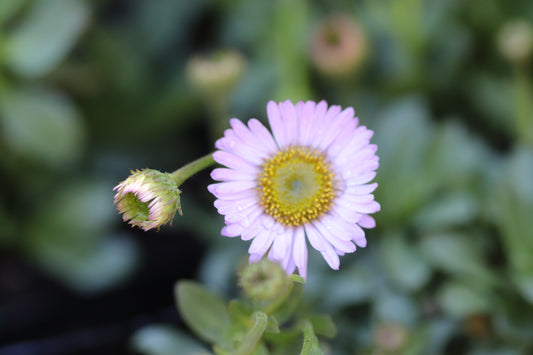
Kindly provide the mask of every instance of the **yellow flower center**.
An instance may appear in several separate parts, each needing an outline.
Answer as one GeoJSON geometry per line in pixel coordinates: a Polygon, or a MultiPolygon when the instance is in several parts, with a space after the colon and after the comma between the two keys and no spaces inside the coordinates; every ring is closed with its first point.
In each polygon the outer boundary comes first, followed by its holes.
{"type": "Polygon", "coordinates": [[[293,146],[279,152],[263,164],[263,170],[259,177],[259,191],[261,202],[265,212],[284,225],[289,226],[299,226],[314,220],[328,212],[332,204],[335,194],[333,183],[333,175],[325,156],[313,149],[299,146],[293,146]]]}

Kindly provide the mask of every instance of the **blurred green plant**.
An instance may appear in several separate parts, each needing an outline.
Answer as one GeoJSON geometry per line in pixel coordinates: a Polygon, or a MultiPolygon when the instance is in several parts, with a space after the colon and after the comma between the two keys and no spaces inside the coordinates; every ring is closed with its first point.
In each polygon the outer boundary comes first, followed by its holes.
{"type": "Polygon", "coordinates": [[[88,27],[92,10],[85,1],[77,0],[22,1],[8,0],[0,4],[0,36],[2,76],[0,82],[0,168],[7,181],[0,197],[0,202],[10,213],[6,218],[10,222],[2,231],[0,241],[3,247],[16,249],[45,271],[79,291],[92,292],[111,287],[131,273],[137,259],[138,249],[129,239],[116,235],[110,230],[113,212],[108,193],[112,184],[101,177],[83,177],[76,171],[87,151],[88,131],[86,120],[68,93],[49,82],[49,75],[63,63],[88,27]]]}
{"type": "MultiPolygon", "coordinates": [[[[186,323],[200,339],[211,345],[215,354],[233,354],[237,355],[254,354],[325,354],[322,345],[318,343],[317,335],[329,338],[336,336],[336,328],[329,316],[302,312],[301,297],[304,281],[298,276],[289,276],[276,264],[265,259],[258,263],[245,266],[241,272],[243,293],[245,298],[232,300],[228,304],[220,297],[210,292],[198,282],[182,280],[175,285],[175,296],[179,311],[186,323]],[[265,300],[264,295],[251,291],[259,289],[269,289],[268,293],[272,296],[265,300]]],[[[139,330],[133,337],[132,344],[135,349],[151,355],[156,355],[164,352],[187,355],[208,353],[200,343],[195,343],[179,330],[166,326],[155,327],[149,326],[139,330]]]]}

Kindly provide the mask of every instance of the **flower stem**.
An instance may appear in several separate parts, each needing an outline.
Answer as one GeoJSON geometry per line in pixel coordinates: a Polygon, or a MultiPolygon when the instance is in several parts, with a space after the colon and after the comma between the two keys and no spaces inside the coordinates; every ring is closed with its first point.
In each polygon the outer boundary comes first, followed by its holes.
{"type": "Polygon", "coordinates": [[[303,324],[303,328],[304,338],[302,350],[300,353],[300,355],[322,354],[323,355],[324,353],[320,347],[312,325],[309,320],[305,320],[303,324]]]}
{"type": "Polygon", "coordinates": [[[247,355],[252,353],[257,344],[261,339],[262,335],[266,328],[268,320],[268,316],[264,313],[260,312],[253,312],[255,313],[251,316],[255,319],[255,323],[251,330],[247,333],[242,342],[240,346],[235,350],[234,355],[247,355]]]}
{"type": "Polygon", "coordinates": [[[185,181],[192,176],[202,170],[216,163],[213,157],[213,153],[210,153],[178,169],[171,174],[172,177],[178,186],[179,186],[185,181]]]}

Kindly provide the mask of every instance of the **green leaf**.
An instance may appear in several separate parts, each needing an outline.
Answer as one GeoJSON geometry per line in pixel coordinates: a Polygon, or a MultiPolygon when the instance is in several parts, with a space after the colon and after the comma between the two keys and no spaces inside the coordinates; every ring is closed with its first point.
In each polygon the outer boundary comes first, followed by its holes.
{"type": "Polygon", "coordinates": [[[437,268],[448,273],[471,280],[475,283],[492,284],[496,281],[496,277],[490,272],[483,260],[483,256],[482,251],[476,243],[472,236],[464,234],[439,233],[437,234],[423,236],[420,245],[422,251],[428,262],[437,268]]]}
{"type": "Polygon", "coordinates": [[[489,292],[481,288],[476,288],[469,284],[454,282],[449,282],[440,289],[437,295],[437,300],[444,312],[453,317],[462,318],[472,315],[481,313],[490,312],[493,306],[493,302],[489,292]]]}
{"type": "Polygon", "coordinates": [[[35,1],[26,17],[9,35],[6,47],[6,64],[16,73],[22,76],[33,78],[44,75],[54,68],[67,54],[71,49],[88,23],[89,15],[89,9],[85,2],[80,0],[49,0],[45,1],[35,1]]]}
{"type": "Polygon", "coordinates": [[[367,302],[373,298],[379,289],[379,285],[385,282],[384,274],[378,268],[378,260],[369,254],[360,255],[355,263],[349,266],[340,273],[336,272],[326,277],[320,282],[319,287],[315,292],[323,295],[323,305],[329,312],[338,310],[347,307],[367,302]]]}
{"type": "Polygon", "coordinates": [[[11,18],[14,14],[24,6],[27,1],[28,0],[4,0],[0,1],[0,25],[11,18]]]}
{"type": "Polygon", "coordinates": [[[337,329],[330,315],[322,314],[316,314],[309,317],[309,321],[310,321],[315,332],[318,334],[328,338],[334,338],[337,333],[337,329]]]}
{"type": "Polygon", "coordinates": [[[415,222],[418,227],[425,230],[435,230],[456,227],[469,222],[475,218],[478,212],[478,207],[475,201],[471,195],[465,192],[451,192],[428,204],[415,218],[415,222]]]}
{"type": "Polygon", "coordinates": [[[80,292],[91,293],[101,291],[116,285],[130,275],[137,263],[139,254],[138,248],[130,239],[119,237],[111,237],[101,240],[97,239],[93,245],[82,243],[88,247],[83,248],[70,243],[63,243],[62,240],[80,238],[90,241],[92,236],[79,232],[80,235],[61,235],[55,234],[51,231],[42,231],[38,237],[32,236],[31,244],[27,249],[31,259],[46,271],[64,282],[70,287],[80,292]]]}
{"type": "Polygon", "coordinates": [[[394,292],[391,290],[386,289],[379,293],[373,304],[375,315],[379,321],[398,323],[404,325],[414,325],[419,315],[419,311],[412,298],[405,294],[394,292]]]}
{"type": "Polygon", "coordinates": [[[493,189],[494,193],[488,205],[500,231],[505,252],[509,261],[512,280],[522,295],[528,302],[533,303],[533,288],[532,284],[533,276],[533,238],[531,238],[533,227],[533,183],[533,148],[521,146],[515,149],[499,168],[500,174],[496,180],[493,189]]]}
{"type": "Polygon", "coordinates": [[[429,279],[431,271],[426,261],[422,258],[421,254],[413,243],[409,243],[404,235],[395,233],[388,236],[388,238],[384,238],[379,249],[381,258],[381,262],[384,266],[386,272],[392,282],[403,289],[412,291],[420,289],[429,279]]]}
{"type": "Polygon", "coordinates": [[[38,229],[45,227],[53,228],[58,232],[64,231],[65,233],[79,231],[97,234],[108,227],[111,223],[117,219],[117,215],[110,199],[110,192],[113,186],[111,182],[94,179],[79,179],[77,180],[72,180],[67,184],[59,189],[53,190],[51,196],[41,205],[38,213],[34,218],[35,228],[38,229]]]}
{"type": "Polygon", "coordinates": [[[231,300],[228,305],[228,314],[230,318],[232,324],[238,326],[251,327],[250,318],[254,311],[251,307],[244,303],[238,300],[231,300]]]}
{"type": "Polygon", "coordinates": [[[0,100],[0,120],[3,137],[8,149],[16,155],[52,166],[58,166],[71,164],[79,158],[84,147],[85,133],[81,119],[75,107],[67,97],[50,90],[28,90],[24,91],[15,91],[4,94],[0,100]]]}
{"type": "Polygon", "coordinates": [[[186,335],[172,326],[168,325],[164,325],[153,324],[144,327],[136,331],[131,340],[131,344],[134,350],[145,355],[171,355],[175,354],[186,355],[200,355],[209,354],[200,343],[186,335]]]}
{"type": "Polygon", "coordinates": [[[489,161],[489,154],[486,145],[475,136],[468,133],[467,128],[454,120],[445,122],[436,132],[427,159],[427,166],[428,172],[426,178],[434,181],[437,185],[444,186],[459,186],[468,182],[479,176],[486,171],[486,165],[489,161]]]}
{"type": "Polygon", "coordinates": [[[210,343],[224,344],[228,344],[229,340],[228,336],[230,331],[231,325],[230,319],[224,302],[221,298],[211,293],[200,284],[193,281],[182,280],[177,282],[175,289],[175,296],[179,311],[187,325],[202,339],[210,343]]]}
{"type": "Polygon", "coordinates": [[[425,178],[427,152],[434,135],[434,128],[431,122],[426,102],[419,97],[409,97],[394,102],[388,106],[378,115],[378,124],[375,129],[376,135],[374,141],[379,146],[380,164],[380,186],[376,191],[376,198],[385,208],[380,213],[381,219],[386,223],[403,224],[408,217],[425,203],[435,183],[425,178]]]}

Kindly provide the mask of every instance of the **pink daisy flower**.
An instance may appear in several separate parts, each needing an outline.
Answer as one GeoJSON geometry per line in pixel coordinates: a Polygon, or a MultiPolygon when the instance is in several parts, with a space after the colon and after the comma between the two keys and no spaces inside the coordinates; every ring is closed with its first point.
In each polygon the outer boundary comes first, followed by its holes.
{"type": "Polygon", "coordinates": [[[216,162],[226,167],[214,169],[210,176],[218,182],[207,187],[216,198],[214,204],[220,214],[225,216],[225,225],[220,234],[229,237],[240,236],[242,240],[252,240],[249,250],[251,263],[257,262],[268,252],[268,259],[278,262],[289,275],[298,268],[299,275],[306,279],[308,252],[307,242],[322,255],[331,268],[337,270],[340,264],[339,255],[355,252],[356,247],[366,247],[365,233],[362,228],[373,228],[376,222],[369,214],[379,211],[380,207],[372,194],[378,183],[369,183],[375,176],[380,160],[375,154],[378,146],[368,143],[374,132],[359,124],[352,107],[343,110],[338,106],[328,106],[324,100],[318,103],[312,101],[293,103],[289,101],[278,103],[270,101],[266,107],[272,134],[256,119],[250,119],[247,126],[238,119],[230,119],[231,128],[214,144],[218,150],[213,155],[216,162]]]}

